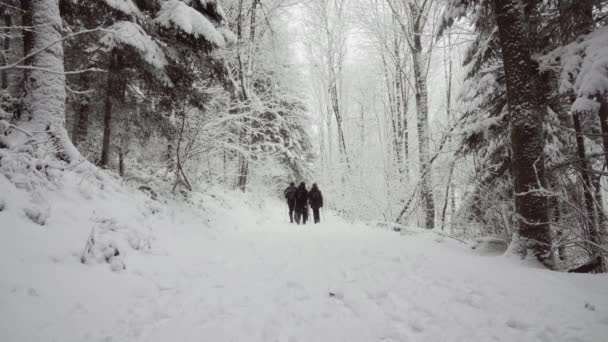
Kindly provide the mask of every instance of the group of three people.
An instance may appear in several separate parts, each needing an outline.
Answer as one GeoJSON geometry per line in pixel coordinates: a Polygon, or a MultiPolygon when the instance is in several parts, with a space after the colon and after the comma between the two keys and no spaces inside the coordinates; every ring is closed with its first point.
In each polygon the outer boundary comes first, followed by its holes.
{"type": "Polygon", "coordinates": [[[295,213],[295,222],[298,224],[302,223],[306,224],[308,217],[308,206],[309,204],[313,211],[314,222],[315,224],[320,222],[319,209],[323,207],[323,196],[316,183],[313,184],[311,189],[308,191],[304,182],[300,183],[299,187],[295,188],[295,183],[291,182],[289,186],[284,191],[284,196],[287,202],[289,210],[290,223],[294,223],[294,211],[295,213]]]}

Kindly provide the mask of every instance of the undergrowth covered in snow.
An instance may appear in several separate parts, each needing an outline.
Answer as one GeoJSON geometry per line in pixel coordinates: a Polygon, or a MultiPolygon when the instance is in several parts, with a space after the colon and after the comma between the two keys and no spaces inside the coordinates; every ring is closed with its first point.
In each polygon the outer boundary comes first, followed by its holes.
{"type": "Polygon", "coordinates": [[[125,182],[114,173],[100,170],[88,163],[72,166],[34,158],[28,153],[17,153],[0,150],[0,220],[6,229],[3,233],[4,251],[12,248],[17,256],[20,249],[36,254],[40,257],[87,264],[108,263],[115,272],[126,268],[128,255],[135,253],[158,253],[154,231],[174,226],[186,227],[197,230],[208,230],[222,224],[234,223],[233,227],[239,224],[239,217],[251,218],[262,204],[261,199],[216,188],[209,188],[204,192],[185,192],[171,193],[171,184],[158,177],[131,174],[125,182]],[[239,216],[230,214],[238,208],[239,216]],[[244,199],[248,205],[243,206],[244,199]]]}

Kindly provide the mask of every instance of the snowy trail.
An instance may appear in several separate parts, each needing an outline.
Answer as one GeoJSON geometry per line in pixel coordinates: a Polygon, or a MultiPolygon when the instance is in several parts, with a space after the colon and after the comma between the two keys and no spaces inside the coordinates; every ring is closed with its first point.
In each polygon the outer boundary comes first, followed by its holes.
{"type": "MultiPolygon", "coordinates": [[[[336,218],[329,223],[303,227],[271,222],[219,236],[214,240],[177,237],[167,247],[175,253],[164,263],[160,260],[153,269],[141,271],[143,277],[149,277],[158,287],[153,296],[143,296],[134,304],[136,308],[124,322],[123,328],[130,340],[143,341],[409,341],[605,341],[608,334],[608,288],[597,282],[588,284],[586,276],[565,275],[517,265],[506,259],[475,256],[448,242],[439,243],[429,236],[401,236],[395,233],[350,226],[336,218]],[[580,293],[581,286],[590,287],[585,295],[580,293]],[[585,308],[586,302],[594,305],[595,311],[585,308]]],[[[114,340],[121,341],[122,337],[116,335],[114,340]]]]}
{"type": "Polygon", "coordinates": [[[57,234],[62,222],[56,222],[43,236],[37,227],[22,227],[13,231],[16,236],[0,245],[4,256],[0,265],[0,341],[100,341],[179,342],[200,341],[329,341],[384,341],[566,341],[603,342],[608,340],[608,277],[564,274],[539,269],[502,257],[484,257],[471,254],[469,248],[450,239],[442,240],[429,233],[400,234],[345,222],[337,217],[328,217],[329,222],[318,225],[297,226],[278,221],[285,216],[278,208],[265,219],[257,219],[252,214],[219,220],[211,229],[201,227],[194,217],[182,222],[184,213],[166,214],[167,221],[156,219],[154,250],[148,253],[129,253],[125,272],[109,272],[107,264],[85,266],[78,262],[78,250],[65,255],[66,246],[80,246],[88,233],[76,226],[79,235],[57,234]],[[25,255],[20,248],[26,242],[36,247],[25,255]],[[46,244],[47,237],[63,239],[46,244]]]}

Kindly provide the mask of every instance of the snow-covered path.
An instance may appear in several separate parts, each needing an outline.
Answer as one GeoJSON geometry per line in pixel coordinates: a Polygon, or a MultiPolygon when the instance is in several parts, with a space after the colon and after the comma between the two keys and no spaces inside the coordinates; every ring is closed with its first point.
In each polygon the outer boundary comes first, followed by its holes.
{"type": "Polygon", "coordinates": [[[328,223],[300,227],[269,218],[241,225],[207,230],[174,226],[158,231],[156,252],[150,254],[132,253],[128,258],[127,270],[120,273],[109,272],[106,266],[85,267],[75,261],[46,263],[37,260],[16,278],[4,277],[0,283],[0,341],[144,341],[148,342],[187,341],[349,341],[581,341],[608,341],[608,277],[562,274],[522,265],[503,257],[484,257],[471,254],[467,246],[424,233],[406,235],[347,223],[331,216],[328,223]]]}
{"type": "MultiPolygon", "coordinates": [[[[560,274],[518,265],[509,260],[469,255],[465,249],[447,241],[439,242],[430,236],[401,236],[396,233],[351,226],[335,218],[330,223],[304,227],[268,222],[213,238],[174,235],[168,248],[175,252],[172,258],[159,257],[153,269],[141,270],[142,276],[150,278],[158,288],[149,295],[141,295],[122,327],[129,340],[148,341],[458,341],[607,341],[608,330],[608,277],[589,282],[589,277],[560,274]]],[[[120,335],[114,340],[124,340],[120,335]]]]}

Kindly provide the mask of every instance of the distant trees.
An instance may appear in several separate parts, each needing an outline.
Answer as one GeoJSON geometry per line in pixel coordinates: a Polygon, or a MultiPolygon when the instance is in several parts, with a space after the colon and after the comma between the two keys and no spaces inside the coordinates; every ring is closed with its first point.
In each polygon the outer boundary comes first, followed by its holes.
{"type": "Polygon", "coordinates": [[[345,134],[344,121],[345,114],[344,95],[344,65],[347,46],[346,45],[349,23],[347,9],[351,2],[347,0],[332,1],[328,0],[313,0],[306,3],[307,41],[308,50],[315,63],[314,76],[321,85],[322,100],[319,104],[327,116],[325,122],[326,126],[321,133],[325,142],[323,148],[326,152],[325,159],[333,159],[332,124],[335,122],[337,136],[338,160],[350,169],[351,165],[345,134]]]}

